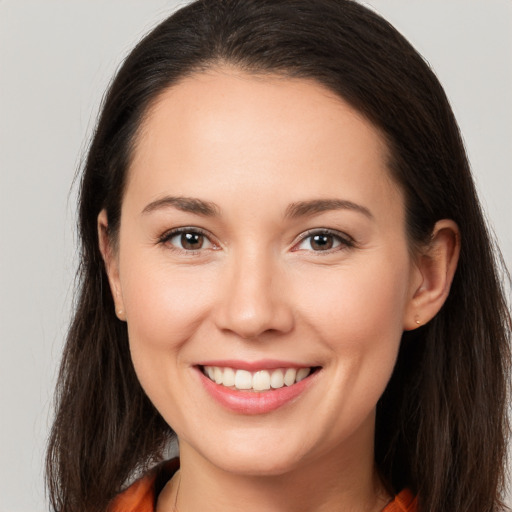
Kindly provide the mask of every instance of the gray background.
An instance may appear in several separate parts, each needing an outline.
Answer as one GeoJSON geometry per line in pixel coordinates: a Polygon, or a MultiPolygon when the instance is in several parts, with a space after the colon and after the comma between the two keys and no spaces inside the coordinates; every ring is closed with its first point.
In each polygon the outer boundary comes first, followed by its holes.
{"type": "MultiPolygon", "coordinates": [[[[0,512],[42,511],[47,509],[42,476],[42,459],[51,416],[51,398],[72,299],[72,285],[76,262],[74,224],[76,191],[71,189],[74,173],[85,152],[102,94],[116,67],[135,42],[179,3],[162,0],[0,0],[0,477],[0,512]]],[[[432,65],[444,85],[460,123],[483,202],[510,267],[512,262],[512,220],[511,209],[512,175],[510,171],[512,134],[512,2],[508,0],[376,0],[369,2],[403,32],[432,65]]]]}

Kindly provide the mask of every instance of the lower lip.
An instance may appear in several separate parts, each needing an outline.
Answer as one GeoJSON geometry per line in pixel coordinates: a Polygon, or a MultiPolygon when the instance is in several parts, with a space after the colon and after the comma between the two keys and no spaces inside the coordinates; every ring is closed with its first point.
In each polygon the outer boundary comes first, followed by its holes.
{"type": "Polygon", "coordinates": [[[257,392],[253,391],[242,391],[233,389],[217,384],[204,375],[201,370],[197,368],[202,383],[207,392],[219,403],[226,408],[234,412],[247,415],[254,415],[267,413],[275,410],[297,399],[312,383],[315,379],[318,371],[297,383],[273,390],[257,392]]]}

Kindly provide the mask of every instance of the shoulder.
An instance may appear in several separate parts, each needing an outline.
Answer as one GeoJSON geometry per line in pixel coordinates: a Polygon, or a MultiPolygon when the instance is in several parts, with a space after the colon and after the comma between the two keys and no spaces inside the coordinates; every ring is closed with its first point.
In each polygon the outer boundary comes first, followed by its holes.
{"type": "Polygon", "coordinates": [[[108,512],[155,512],[156,498],[161,490],[179,467],[179,463],[178,459],[174,459],[159,465],[151,470],[141,478],[132,483],[130,486],[116,496],[111,502],[108,508],[108,512]]]}
{"type": "Polygon", "coordinates": [[[398,494],[395,499],[386,506],[382,512],[417,512],[417,500],[410,490],[406,489],[398,494]]]}

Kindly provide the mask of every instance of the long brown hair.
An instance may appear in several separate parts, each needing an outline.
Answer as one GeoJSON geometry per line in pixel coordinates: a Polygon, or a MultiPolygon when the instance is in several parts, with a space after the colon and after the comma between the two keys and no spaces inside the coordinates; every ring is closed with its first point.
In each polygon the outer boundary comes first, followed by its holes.
{"type": "Polygon", "coordinates": [[[417,493],[421,512],[488,512],[501,510],[508,425],[506,413],[510,357],[509,343],[511,320],[500,282],[499,263],[480,208],[459,130],[444,92],[429,66],[392,26],[370,10],[351,0],[198,0],[178,11],[146,36],[128,56],[108,91],[82,174],[79,209],[81,253],[77,299],[60,370],[56,399],[57,411],[47,453],[47,479],[52,507],[58,511],[103,511],[131,474],[159,460],[173,433],[139,386],[129,354],[126,326],[117,319],[97,241],[97,215],[106,207],[111,237],[115,240],[119,224],[124,185],[138,130],[149,107],[162,92],[187,75],[225,62],[247,71],[313,79],[327,86],[370,120],[385,136],[390,152],[389,170],[405,194],[408,235],[412,244],[427,242],[438,219],[454,219],[461,232],[461,255],[449,297],[439,314],[425,326],[404,334],[396,368],[377,409],[376,462],[384,481],[396,492],[407,486],[417,493]]]}

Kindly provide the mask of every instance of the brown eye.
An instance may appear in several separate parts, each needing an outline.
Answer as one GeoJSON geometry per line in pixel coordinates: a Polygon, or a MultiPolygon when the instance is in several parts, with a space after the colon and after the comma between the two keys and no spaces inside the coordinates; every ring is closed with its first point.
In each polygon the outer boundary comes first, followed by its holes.
{"type": "Polygon", "coordinates": [[[317,251],[330,250],[334,245],[334,239],[333,235],[325,234],[318,234],[310,237],[310,245],[313,250],[317,251]]]}
{"type": "Polygon", "coordinates": [[[326,230],[312,230],[302,235],[302,239],[298,244],[294,246],[293,251],[302,250],[316,252],[329,252],[327,251],[353,247],[353,240],[347,235],[336,231],[326,230]]]}
{"type": "Polygon", "coordinates": [[[164,235],[160,240],[160,242],[177,250],[188,252],[197,251],[216,248],[210,240],[208,236],[200,231],[193,228],[181,228],[164,235]]]}
{"type": "Polygon", "coordinates": [[[182,233],[180,237],[180,244],[183,249],[188,250],[197,250],[202,248],[204,244],[204,235],[197,233],[182,233]]]}

